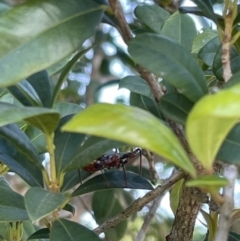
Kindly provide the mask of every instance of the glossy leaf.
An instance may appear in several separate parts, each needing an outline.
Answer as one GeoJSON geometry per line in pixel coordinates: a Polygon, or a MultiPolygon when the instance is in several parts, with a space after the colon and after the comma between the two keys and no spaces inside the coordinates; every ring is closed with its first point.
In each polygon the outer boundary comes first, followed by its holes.
{"type": "Polygon", "coordinates": [[[189,16],[185,14],[180,14],[179,12],[175,12],[175,13],[171,15],[172,16],[168,18],[163,26],[161,33],[162,34],[167,36],[179,43],[179,44],[185,48],[190,52],[192,48],[193,41],[197,34],[196,26],[192,18],[189,16]]]}
{"type": "Polygon", "coordinates": [[[200,51],[199,50],[198,57],[205,62],[208,66],[212,66],[213,65],[213,61],[216,53],[220,45],[221,44],[218,36],[208,41],[208,42],[200,51]]]}
{"type": "Polygon", "coordinates": [[[164,23],[170,16],[170,14],[165,10],[157,5],[143,5],[141,6],[137,6],[134,12],[137,18],[141,19],[143,22],[145,24],[156,33],[161,33],[161,29],[164,23]]]}
{"type": "Polygon", "coordinates": [[[33,146],[28,138],[14,123],[10,125],[6,126],[0,128],[0,160],[10,168],[14,172],[22,178],[31,186],[43,186],[43,182],[42,171],[43,167],[41,164],[40,159],[33,146]]]}
{"type": "Polygon", "coordinates": [[[37,93],[44,107],[51,107],[51,102],[53,93],[51,81],[46,70],[45,70],[38,72],[28,77],[27,80],[30,83],[37,93]]]}
{"type": "MultiPolygon", "coordinates": [[[[213,64],[212,68],[215,75],[218,79],[223,81],[223,75],[222,58],[222,50],[221,45],[218,49],[214,58],[213,64]]],[[[240,57],[238,51],[235,47],[232,47],[230,51],[230,64],[231,66],[232,74],[234,74],[239,71],[240,59],[240,57]]]]}
{"type": "Polygon", "coordinates": [[[55,103],[60,92],[62,85],[66,80],[69,74],[77,63],[91,48],[88,48],[78,52],[66,65],[61,72],[60,76],[56,85],[54,89],[53,98],[51,104],[52,107],[55,103]]]}
{"type": "Polygon", "coordinates": [[[2,27],[0,31],[1,38],[0,65],[1,78],[0,87],[13,85],[32,74],[44,69],[54,64],[68,56],[79,48],[84,41],[91,36],[101,19],[102,15],[101,6],[96,4],[92,1],[78,0],[80,1],[69,0],[66,5],[66,0],[36,0],[33,5],[32,2],[26,2],[15,8],[7,14],[1,17],[0,24],[2,27]],[[51,7],[51,11],[47,10],[51,7]]]}
{"type": "Polygon", "coordinates": [[[168,127],[167,127],[155,117],[147,112],[138,108],[121,105],[101,104],[98,104],[91,106],[77,115],[61,129],[65,131],[77,132],[82,133],[91,134],[124,142],[134,146],[139,146],[160,155],[170,161],[182,168],[192,175],[195,176],[195,170],[178,140],[168,127]]]}
{"type": "Polygon", "coordinates": [[[188,114],[192,108],[194,104],[183,95],[179,93],[175,92],[177,93],[167,94],[161,97],[161,100],[159,104],[161,112],[168,118],[183,125],[185,125],[185,124],[188,114]]]}
{"type": "Polygon", "coordinates": [[[25,106],[42,106],[42,103],[38,95],[34,89],[28,81],[24,80],[20,82],[17,85],[8,87],[9,92],[21,103],[25,106]]]}
{"type": "Polygon", "coordinates": [[[72,197],[85,194],[90,192],[108,189],[111,188],[122,188],[139,189],[152,190],[153,188],[149,181],[147,180],[143,177],[135,173],[126,171],[126,175],[127,187],[125,181],[124,172],[122,171],[116,170],[118,171],[108,171],[103,174],[98,175],[87,181],[83,184],[78,187],[72,194],[72,197]]]}
{"type": "Polygon", "coordinates": [[[17,193],[12,190],[4,177],[0,176],[0,222],[15,222],[19,221],[28,220],[29,218],[24,205],[24,201],[23,196],[17,193]]]}
{"type": "Polygon", "coordinates": [[[224,162],[237,164],[240,163],[240,124],[237,124],[229,133],[225,139],[217,155],[217,160],[223,161],[224,162]]]}
{"type": "Polygon", "coordinates": [[[149,70],[155,74],[163,78],[179,90],[184,95],[192,101],[195,102],[204,95],[208,93],[208,91],[205,79],[203,73],[194,57],[184,48],[174,41],[164,36],[160,36],[152,34],[141,34],[132,40],[129,45],[129,51],[136,63],[141,65],[149,70]]]}
{"type": "Polygon", "coordinates": [[[120,80],[119,85],[119,89],[121,88],[125,88],[131,91],[132,92],[140,94],[150,98],[154,100],[154,97],[151,90],[145,80],[138,76],[127,76],[120,80]]]}
{"type": "Polygon", "coordinates": [[[85,109],[79,105],[75,104],[76,103],[64,102],[59,102],[54,106],[54,110],[55,108],[60,114],[61,118],[71,114],[75,114],[80,112],[85,109]]]}
{"type": "Polygon", "coordinates": [[[31,220],[34,221],[38,220],[48,215],[58,208],[63,204],[66,199],[65,195],[60,193],[53,193],[46,190],[42,188],[34,187],[35,188],[30,188],[25,195],[24,200],[25,198],[25,203],[26,209],[31,220]]]}
{"type": "Polygon", "coordinates": [[[194,40],[193,42],[192,49],[192,53],[198,53],[209,41],[218,36],[218,32],[216,30],[208,29],[203,29],[203,32],[197,35],[194,40]]]}
{"type": "Polygon", "coordinates": [[[43,228],[36,231],[36,232],[29,236],[27,240],[42,239],[49,239],[50,235],[50,230],[47,228],[43,228]]]}
{"type": "Polygon", "coordinates": [[[240,86],[238,85],[233,88],[228,89],[220,92],[214,95],[210,95],[205,97],[197,103],[189,114],[186,126],[188,140],[191,147],[197,157],[206,169],[211,170],[212,165],[219,149],[227,135],[233,127],[237,122],[239,118],[239,113],[235,110],[238,110],[240,102],[240,86]]]}
{"type": "Polygon", "coordinates": [[[53,224],[50,235],[50,241],[64,241],[68,240],[75,241],[84,240],[99,241],[103,241],[94,232],[79,224],[65,219],[57,219],[53,224]]]}

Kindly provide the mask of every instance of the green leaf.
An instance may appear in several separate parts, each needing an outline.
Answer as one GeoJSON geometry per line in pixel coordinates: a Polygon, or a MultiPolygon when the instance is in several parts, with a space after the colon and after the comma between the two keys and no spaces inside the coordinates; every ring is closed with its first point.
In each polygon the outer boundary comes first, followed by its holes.
{"type": "Polygon", "coordinates": [[[16,86],[10,86],[7,88],[12,95],[21,103],[25,106],[42,106],[42,103],[38,95],[34,89],[28,81],[24,80],[15,85],[16,86]]]}
{"type": "Polygon", "coordinates": [[[183,125],[185,125],[185,124],[188,114],[192,108],[194,104],[182,94],[175,92],[177,93],[167,94],[161,97],[161,100],[159,104],[161,112],[168,118],[183,125]]]}
{"type": "Polygon", "coordinates": [[[145,80],[138,76],[127,76],[120,80],[119,85],[119,89],[121,88],[125,88],[131,91],[132,92],[140,94],[150,98],[154,100],[154,97],[151,90],[145,80]]]}
{"type": "Polygon", "coordinates": [[[74,57],[69,61],[61,72],[60,76],[56,85],[54,89],[53,98],[51,104],[52,107],[54,105],[61,90],[62,84],[66,81],[69,74],[75,66],[80,59],[91,49],[91,47],[86,49],[85,49],[76,53],[74,57]]]}
{"type": "Polygon", "coordinates": [[[137,174],[132,172],[126,171],[126,180],[125,179],[124,172],[122,171],[116,170],[118,171],[108,171],[103,174],[98,175],[85,182],[85,183],[79,186],[71,195],[72,197],[85,194],[90,192],[108,189],[113,188],[125,188],[136,189],[153,190],[153,188],[149,181],[143,177],[137,174]],[[127,180],[127,185],[126,187],[126,182],[127,180]]]}
{"type": "Polygon", "coordinates": [[[204,218],[207,224],[209,234],[208,232],[208,239],[206,240],[212,241],[210,240],[214,240],[214,239],[216,232],[217,225],[214,222],[214,221],[210,215],[202,209],[200,209],[200,211],[204,218]]]}
{"type": "Polygon", "coordinates": [[[184,179],[182,179],[178,181],[171,190],[170,195],[170,206],[171,208],[173,213],[176,214],[177,209],[178,207],[180,196],[181,196],[182,188],[183,183],[184,179]]]}
{"type": "Polygon", "coordinates": [[[153,4],[155,5],[147,5],[137,6],[135,10],[134,9],[134,14],[135,14],[137,18],[141,19],[147,26],[155,32],[157,33],[161,33],[161,29],[164,23],[170,16],[170,14],[165,10],[157,5],[153,4]]]}
{"type": "MultiPolygon", "coordinates": [[[[101,224],[106,220],[122,212],[123,209],[127,207],[124,193],[127,193],[123,190],[104,190],[106,191],[96,192],[94,193],[92,199],[92,208],[96,222],[100,225],[101,224]]],[[[127,220],[123,220],[126,222],[122,222],[117,225],[113,230],[108,230],[105,234],[109,241],[110,240],[121,240],[126,231],[127,227],[127,220]]]]}
{"type": "Polygon", "coordinates": [[[25,195],[24,200],[25,198],[25,205],[30,218],[33,222],[42,218],[48,215],[58,208],[65,202],[66,198],[64,194],[58,193],[53,193],[46,190],[42,188],[34,187],[29,189],[25,195]]]}
{"type": "Polygon", "coordinates": [[[195,170],[178,140],[169,128],[167,127],[155,117],[147,112],[138,108],[121,105],[101,104],[97,104],[91,106],[82,112],[78,114],[61,129],[67,131],[90,134],[125,142],[134,146],[139,146],[160,155],[175,164],[182,168],[195,177],[195,170]]]}
{"type": "Polygon", "coordinates": [[[73,217],[75,214],[75,207],[72,205],[68,203],[63,207],[63,210],[67,211],[71,213],[72,213],[73,217]]]}
{"type": "Polygon", "coordinates": [[[237,124],[229,133],[225,139],[217,155],[217,157],[216,159],[224,162],[237,164],[240,163],[240,124],[237,124]]]}
{"type": "Polygon", "coordinates": [[[79,0],[69,0],[66,5],[66,0],[37,0],[33,2],[26,2],[12,9],[9,13],[2,16],[0,20],[0,24],[2,27],[0,31],[1,38],[0,45],[2,46],[0,52],[0,68],[1,76],[0,87],[13,85],[32,74],[47,68],[65,58],[78,49],[81,44],[94,33],[95,29],[99,23],[102,15],[101,6],[91,1],[79,0]]]}
{"type": "Polygon", "coordinates": [[[64,102],[60,102],[58,103],[54,106],[54,110],[55,108],[60,114],[61,118],[71,114],[75,114],[80,112],[85,109],[79,105],[75,104],[76,103],[64,102]]]}
{"type": "Polygon", "coordinates": [[[239,113],[235,110],[238,110],[240,103],[240,87],[238,84],[237,86],[221,91],[214,95],[210,95],[203,98],[197,103],[189,114],[186,126],[188,140],[191,147],[197,157],[206,169],[211,170],[212,166],[218,151],[223,142],[227,135],[233,127],[237,122],[239,118],[239,113]]]}
{"type": "Polygon", "coordinates": [[[39,230],[38,230],[34,233],[29,236],[27,240],[40,239],[49,239],[50,235],[50,230],[47,228],[43,228],[39,230]]]}
{"type": "Polygon", "coordinates": [[[24,200],[22,196],[12,190],[4,177],[0,176],[0,222],[15,222],[19,221],[28,220],[29,218],[24,205],[24,200]]]}
{"type": "Polygon", "coordinates": [[[193,41],[197,34],[196,26],[192,18],[189,16],[185,14],[181,14],[177,11],[168,18],[163,26],[161,33],[162,34],[167,36],[179,43],[179,44],[185,48],[191,53],[193,41]]]}
{"type": "Polygon", "coordinates": [[[52,84],[50,79],[46,70],[45,70],[38,72],[28,77],[27,80],[32,86],[35,90],[40,98],[42,103],[44,107],[51,107],[51,102],[53,93],[52,92],[52,84]]]}
{"type": "Polygon", "coordinates": [[[207,188],[211,188],[218,189],[227,186],[229,183],[227,179],[217,176],[202,176],[190,181],[188,181],[186,185],[189,187],[207,188]]]}
{"type": "Polygon", "coordinates": [[[198,58],[199,58],[205,62],[208,66],[212,66],[213,65],[213,61],[216,53],[221,43],[218,36],[208,41],[208,42],[198,53],[198,58]]]}
{"type": "Polygon", "coordinates": [[[37,127],[46,133],[51,133],[56,127],[59,121],[59,113],[56,111],[51,109],[34,107],[17,107],[17,106],[6,103],[0,102],[0,111],[1,115],[0,120],[0,126],[1,126],[24,120],[37,127]]]}
{"type": "MultiPolygon", "coordinates": [[[[224,81],[223,76],[222,58],[222,46],[219,46],[218,50],[215,55],[212,68],[215,75],[219,80],[224,81]]],[[[233,74],[234,74],[239,71],[240,59],[239,53],[237,49],[233,46],[230,51],[230,62],[232,73],[233,74]]]]}
{"type": "Polygon", "coordinates": [[[41,164],[39,157],[27,136],[19,129],[17,125],[11,124],[0,128],[0,160],[9,167],[12,171],[16,173],[21,177],[31,186],[43,186],[43,180],[42,173],[43,167],[41,164]]]}
{"type": "Polygon", "coordinates": [[[212,39],[218,36],[218,32],[216,30],[208,29],[203,29],[203,32],[197,35],[194,40],[193,42],[192,49],[192,53],[197,53],[212,39]]]}
{"type": "Polygon", "coordinates": [[[240,234],[233,232],[229,232],[228,241],[240,241],[240,234]]]}
{"type": "Polygon", "coordinates": [[[224,84],[223,87],[223,88],[227,89],[226,88],[234,87],[233,86],[240,83],[240,72],[236,72],[238,73],[234,73],[232,76],[229,80],[229,81],[224,84]]]}
{"type": "Polygon", "coordinates": [[[63,219],[57,219],[53,224],[50,235],[50,241],[64,241],[69,240],[74,241],[85,240],[98,241],[102,241],[94,232],[79,224],[78,223],[63,219]]]}
{"type": "Polygon", "coordinates": [[[141,65],[149,70],[155,74],[163,78],[179,90],[183,94],[192,101],[195,102],[199,99],[204,95],[208,93],[206,82],[202,71],[199,66],[195,58],[184,48],[174,41],[164,36],[160,36],[152,34],[141,34],[132,40],[129,45],[129,51],[136,63],[141,65]]]}

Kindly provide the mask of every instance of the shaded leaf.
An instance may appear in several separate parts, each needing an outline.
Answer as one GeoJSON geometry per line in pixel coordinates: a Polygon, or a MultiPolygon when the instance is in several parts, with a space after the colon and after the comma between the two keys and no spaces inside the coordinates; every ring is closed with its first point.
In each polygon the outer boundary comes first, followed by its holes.
{"type": "Polygon", "coordinates": [[[240,241],[240,234],[233,232],[229,232],[228,241],[240,241]]]}
{"type": "Polygon", "coordinates": [[[63,204],[66,199],[65,195],[60,193],[53,193],[46,190],[42,188],[34,187],[29,189],[25,195],[24,200],[25,198],[25,203],[26,209],[31,220],[34,221],[38,220],[48,215],[58,208],[59,208],[59,206],[63,204]]]}
{"type": "Polygon", "coordinates": [[[71,195],[72,197],[85,194],[90,192],[108,189],[111,188],[122,188],[139,189],[152,190],[153,188],[149,181],[143,177],[139,175],[132,172],[126,172],[126,176],[127,186],[125,180],[123,171],[120,171],[116,170],[118,171],[108,171],[103,174],[98,175],[87,181],[83,184],[78,187],[71,195]]]}
{"type": "Polygon", "coordinates": [[[192,18],[189,16],[185,14],[181,14],[178,12],[176,12],[173,14],[168,18],[163,26],[161,33],[169,37],[177,42],[182,46],[188,50],[189,52],[193,49],[192,48],[193,41],[197,34],[196,26],[192,18]]]}
{"type": "Polygon", "coordinates": [[[200,209],[200,211],[204,218],[207,224],[208,230],[208,240],[211,241],[209,240],[214,240],[214,239],[216,232],[217,224],[214,223],[214,221],[210,215],[202,209],[200,209]]]}
{"type": "Polygon", "coordinates": [[[161,97],[161,100],[159,104],[160,108],[160,109],[165,116],[166,117],[170,119],[183,125],[185,125],[185,124],[188,114],[192,108],[194,104],[183,95],[179,93],[175,92],[177,93],[167,94],[161,97]]]}
{"type": "Polygon", "coordinates": [[[71,114],[75,114],[80,112],[81,111],[85,109],[79,105],[75,104],[76,103],[64,102],[59,102],[54,106],[54,110],[55,108],[60,114],[61,118],[71,114]]]}
{"type": "Polygon", "coordinates": [[[68,203],[63,207],[63,210],[67,211],[71,213],[72,213],[73,217],[75,214],[75,207],[72,205],[68,203]]]}
{"type": "Polygon", "coordinates": [[[68,240],[75,241],[83,240],[100,241],[102,240],[94,232],[79,224],[78,223],[63,219],[57,219],[53,224],[50,235],[50,241],[64,241],[68,240]]]}
{"type": "Polygon", "coordinates": [[[214,95],[210,95],[203,98],[197,103],[189,114],[186,126],[188,140],[191,147],[197,157],[206,169],[211,170],[212,166],[218,151],[227,135],[233,127],[237,122],[239,118],[239,113],[235,110],[238,110],[240,102],[240,87],[238,84],[237,86],[221,91],[214,95]]]}
{"type": "Polygon", "coordinates": [[[140,146],[162,156],[185,170],[192,175],[195,176],[195,170],[178,140],[169,128],[167,127],[155,117],[147,112],[138,108],[121,105],[101,104],[97,104],[91,106],[82,112],[78,114],[62,128],[65,131],[77,132],[82,133],[91,134],[124,142],[134,146],[140,146]]]}
{"type": "Polygon", "coordinates": [[[157,33],[161,33],[161,29],[164,23],[170,16],[170,14],[165,10],[157,5],[144,5],[140,6],[137,6],[135,10],[134,9],[134,14],[135,14],[137,18],[141,19],[147,26],[155,32],[157,33]]]}
{"type": "Polygon", "coordinates": [[[136,62],[149,70],[155,74],[163,78],[179,90],[184,95],[192,101],[195,102],[204,95],[208,93],[206,82],[202,71],[193,56],[185,49],[179,45],[179,44],[164,36],[160,36],[152,34],[142,34],[131,40],[129,46],[129,50],[130,54],[136,62]]]}
{"type": "Polygon", "coordinates": [[[119,89],[121,88],[125,88],[131,91],[132,92],[140,94],[150,98],[154,100],[154,97],[151,90],[145,80],[138,76],[127,76],[120,80],[119,85],[119,89]]]}
{"type": "Polygon", "coordinates": [[[179,199],[181,195],[183,182],[184,180],[182,179],[180,180],[175,184],[171,190],[170,195],[170,206],[172,210],[172,211],[175,215],[178,207],[179,201],[179,199]]]}
{"type": "Polygon", "coordinates": [[[12,190],[4,177],[0,176],[0,222],[15,222],[19,221],[28,220],[29,218],[24,205],[24,201],[23,196],[17,193],[12,190]]]}
{"type": "Polygon", "coordinates": [[[49,239],[50,235],[50,230],[47,228],[43,228],[41,229],[36,231],[36,232],[29,236],[27,240],[40,239],[49,239]]]}
{"type": "Polygon", "coordinates": [[[240,72],[236,72],[238,73],[233,74],[231,78],[230,78],[228,82],[224,83],[223,88],[227,89],[226,88],[234,87],[232,86],[236,85],[240,83],[240,72]]]}
{"type": "Polygon", "coordinates": [[[54,64],[68,56],[79,48],[84,41],[92,35],[102,16],[101,6],[91,1],[79,0],[80,1],[70,0],[67,3],[63,0],[37,0],[33,2],[26,2],[14,8],[0,19],[0,24],[2,27],[0,31],[1,38],[0,65],[1,78],[0,85],[1,87],[15,84],[30,75],[46,68],[54,64]],[[51,11],[47,10],[51,7],[51,11]]]}
{"type": "Polygon", "coordinates": [[[233,209],[231,216],[231,218],[230,223],[233,224],[236,220],[240,218],[240,209],[239,208],[237,209],[233,209]]]}

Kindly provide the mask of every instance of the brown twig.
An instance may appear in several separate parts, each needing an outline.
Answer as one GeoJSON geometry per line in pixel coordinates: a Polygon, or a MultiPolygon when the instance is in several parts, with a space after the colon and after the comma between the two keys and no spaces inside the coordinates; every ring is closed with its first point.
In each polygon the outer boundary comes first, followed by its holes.
{"type": "Polygon", "coordinates": [[[141,210],[145,205],[152,201],[158,196],[163,194],[164,193],[173,185],[183,177],[183,173],[181,172],[177,172],[177,173],[173,175],[170,179],[166,180],[161,186],[159,186],[155,189],[149,192],[144,196],[143,197],[136,200],[126,209],[122,212],[116,216],[108,220],[97,228],[93,230],[96,232],[95,233],[99,234],[111,228],[114,228],[117,224],[126,219],[134,213],[141,210]]]}
{"type": "Polygon", "coordinates": [[[220,213],[218,229],[216,234],[215,241],[227,241],[228,239],[228,233],[231,222],[231,214],[234,207],[234,191],[235,181],[237,177],[238,174],[236,166],[232,165],[226,165],[224,168],[223,173],[224,177],[228,179],[229,181],[229,185],[223,189],[224,202],[222,206],[221,205],[220,213]]]}
{"type": "MultiPolygon", "coordinates": [[[[118,29],[121,34],[122,37],[126,44],[133,38],[132,33],[127,23],[124,15],[123,10],[119,2],[119,0],[109,0],[110,5],[113,11],[114,15],[118,22],[118,29]]],[[[163,93],[159,85],[155,79],[152,73],[151,73],[145,69],[138,65],[137,64],[137,69],[140,74],[145,80],[148,84],[151,89],[156,101],[158,102],[163,94],[163,93]]]]}

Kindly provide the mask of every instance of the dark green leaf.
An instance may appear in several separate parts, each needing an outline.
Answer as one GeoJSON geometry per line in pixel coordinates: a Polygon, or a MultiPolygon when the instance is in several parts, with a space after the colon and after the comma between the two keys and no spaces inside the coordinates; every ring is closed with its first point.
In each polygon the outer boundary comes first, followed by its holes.
{"type": "MultiPolygon", "coordinates": [[[[223,75],[222,58],[222,46],[219,46],[219,47],[214,58],[213,64],[212,68],[214,73],[217,78],[218,79],[223,81],[223,75]]],[[[233,74],[234,74],[239,71],[240,59],[239,53],[238,53],[237,49],[233,46],[230,51],[230,62],[232,73],[233,74]]]]}
{"type": "Polygon", "coordinates": [[[53,224],[50,235],[50,241],[64,241],[68,240],[75,241],[83,240],[98,241],[102,241],[94,232],[79,224],[78,223],[63,219],[57,219],[53,224]]]}
{"type": "Polygon", "coordinates": [[[29,189],[25,195],[24,200],[25,198],[25,205],[29,216],[32,221],[35,221],[40,219],[48,215],[58,208],[63,204],[66,199],[65,195],[60,193],[53,193],[46,190],[42,188],[34,187],[29,189]]]}
{"type": "Polygon", "coordinates": [[[229,232],[228,241],[240,241],[240,234],[233,232],[229,232]]]}
{"type": "Polygon", "coordinates": [[[44,107],[51,107],[52,95],[52,86],[51,81],[46,70],[44,70],[34,74],[27,78],[27,80],[32,86],[35,90],[40,98],[42,103],[44,107]]]}
{"type": "Polygon", "coordinates": [[[92,35],[100,21],[102,16],[101,6],[91,1],[79,0],[69,0],[66,4],[66,0],[37,0],[33,3],[28,1],[14,8],[8,14],[1,16],[0,23],[2,27],[0,31],[1,39],[0,45],[2,46],[0,52],[0,67],[1,77],[0,86],[6,86],[13,85],[32,74],[44,69],[54,64],[68,56],[79,48],[83,42],[92,35]]]}
{"type": "Polygon", "coordinates": [[[141,19],[148,27],[157,33],[161,33],[161,29],[164,23],[170,16],[170,14],[165,10],[157,5],[143,5],[141,6],[137,6],[134,12],[137,18],[141,19]]]}
{"type": "Polygon", "coordinates": [[[21,103],[25,106],[42,106],[42,103],[38,95],[35,90],[29,82],[25,80],[23,80],[16,85],[14,86],[10,86],[7,88],[12,95],[21,103]]]}
{"type": "Polygon", "coordinates": [[[217,155],[217,160],[221,160],[221,161],[229,163],[233,163],[237,164],[240,163],[240,124],[237,124],[230,132],[226,138],[225,139],[217,155]]]}
{"type": "Polygon", "coordinates": [[[72,197],[85,194],[91,192],[99,190],[103,190],[111,188],[124,188],[137,189],[141,189],[152,190],[153,188],[149,181],[147,180],[143,177],[139,175],[132,172],[126,172],[126,179],[125,181],[124,172],[122,171],[108,171],[103,174],[98,175],[89,180],[80,186],[72,193],[72,197]],[[127,182],[127,187],[126,184],[126,180],[127,182]]]}
{"type": "Polygon", "coordinates": [[[132,92],[140,94],[150,98],[154,100],[154,97],[151,90],[145,80],[138,76],[127,76],[120,80],[119,85],[119,89],[121,88],[125,88],[131,91],[132,92]]]}
{"type": "Polygon", "coordinates": [[[146,109],[142,101],[141,95],[139,94],[137,94],[133,92],[131,92],[130,95],[130,105],[133,106],[138,107],[142,109],[146,110],[146,109]]]}
{"type": "Polygon", "coordinates": [[[152,34],[141,34],[132,40],[129,45],[129,51],[131,55],[136,62],[149,70],[155,74],[163,78],[170,83],[175,87],[180,90],[182,94],[183,94],[192,101],[195,102],[199,99],[204,95],[208,93],[208,89],[206,83],[203,73],[194,57],[185,49],[179,45],[179,44],[164,36],[160,36],[152,34]]]}
{"type": "Polygon", "coordinates": [[[185,124],[188,114],[192,108],[194,104],[183,95],[179,93],[175,92],[177,93],[167,94],[163,96],[162,97],[160,103],[160,109],[165,116],[166,117],[183,125],[185,125],[185,124]]]}
{"type": "Polygon", "coordinates": [[[60,102],[58,103],[54,106],[54,110],[55,108],[60,114],[61,118],[71,114],[75,114],[80,112],[81,111],[85,109],[79,105],[75,104],[76,103],[64,102],[60,102]]]}
{"type": "Polygon", "coordinates": [[[15,222],[19,221],[28,220],[29,218],[24,205],[24,200],[22,196],[11,189],[5,178],[1,176],[0,179],[0,222],[15,222]]]}
{"type": "Polygon", "coordinates": [[[41,164],[40,159],[33,146],[28,138],[14,123],[10,125],[6,126],[0,128],[0,160],[7,165],[10,169],[21,177],[31,186],[43,186],[42,171],[43,167],[41,164]]]}
{"type": "Polygon", "coordinates": [[[191,53],[193,41],[197,34],[196,26],[192,18],[189,16],[185,14],[181,14],[178,12],[173,13],[170,18],[168,18],[163,26],[161,33],[162,34],[167,36],[179,43],[179,44],[185,48],[191,53]]]}
{"type": "Polygon", "coordinates": [[[67,211],[71,213],[72,213],[73,217],[75,214],[75,207],[68,203],[63,207],[63,210],[67,211]]]}
{"type": "Polygon", "coordinates": [[[30,236],[29,236],[27,240],[40,239],[49,239],[50,235],[50,230],[47,228],[43,228],[39,230],[38,230],[30,236]]]}
{"type": "Polygon", "coordinates": [[[160,155],[170,161],[179,166],[188,172],[195,176],[195,171],[185,152],[176,137],[167,126],[154,116],[147,112],[138,108],[118,104],[114,105],[103,103],[101,104],[96,104],[91,106],[71,119],[62,129],[66,131],[91,134],[124,142],[134,146],[145,148],[155,153],[160,155]]]}
{"type": "Polygon", "coordinates": [[[230,78],[228,82],[226,82],[223,86],[223,88],[229,88],[234,86],[235,85],[240,84],[240,72],[236,72],[238,73],[232,74],[234,75],[230,78]]]}
{"type": "Polygon", "coordinates": [[[207,42],[207,44],[199,51],[198,56],[199,58],[205,62],[208,66],[212,66],[213,65],[213,61],[216,53],[218,49],[220,44],[221,44],[218,36],[214,38],[207,42]]]}

